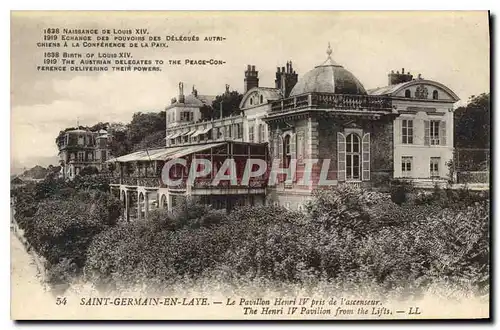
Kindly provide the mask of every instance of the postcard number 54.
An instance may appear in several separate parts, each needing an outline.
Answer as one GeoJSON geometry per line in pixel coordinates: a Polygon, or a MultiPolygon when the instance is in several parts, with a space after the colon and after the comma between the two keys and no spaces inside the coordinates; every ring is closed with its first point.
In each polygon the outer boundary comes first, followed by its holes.
{"type": "Polygon", "coordinates": [[[57,297],[56,300],[56,305],[65,305],[67,304],[67,300],[66,297],[57,297]]]}

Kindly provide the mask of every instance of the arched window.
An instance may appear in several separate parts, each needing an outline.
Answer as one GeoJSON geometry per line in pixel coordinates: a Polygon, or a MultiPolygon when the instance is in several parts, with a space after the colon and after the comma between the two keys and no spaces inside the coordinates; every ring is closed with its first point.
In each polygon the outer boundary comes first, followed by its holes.
{"type": "Polygon", "coordinates": [[[291,161],[291,156],[290,139],[290,135],[287,134],[283,139],[283,166],[286,168],[288,168],[291,161]]]}
{"type": "Polygon", "coordinates": [[[411,92],[408,88],[406,91],[405,89],[405,97],[407,98],[411,98],[411,92]]]}
{"type": "Polygon", "coordinates": [[[437,100],[439,95],[438,96],[438,92],[439,91],[435,90],[433,92],[433,99],[436,100],[437,100]]]}
{"type": "Polygon", "coordinates": [[[260,95],[260,103],[262,104],[264,102],[263,99],[263,95],[260,95]]]}
{"type": "Polygon", "coordinates": [[[357,134],[351,133],[346,138],[346,179],[356,180],[360,180],[360,139],[357,134]]]}

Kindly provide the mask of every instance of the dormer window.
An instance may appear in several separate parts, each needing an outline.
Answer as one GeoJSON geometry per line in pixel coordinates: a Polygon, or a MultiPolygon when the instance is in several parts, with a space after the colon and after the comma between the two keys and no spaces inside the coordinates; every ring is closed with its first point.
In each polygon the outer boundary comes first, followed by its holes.
{"type": "Polygon", "coordinates": [[[434,90],[433,93],[433,99],[436,100],[439,98],[439,95],[437,90],[434,90]]]}
{"type": "Polygon", "coordinates": [[[406,91],[405,89],[405,97],[407,98],[411,98],[411,92],[408,88],[406,91]]]}
{"type": "Polygon", "coordinates": [[[263,99],[263,95],[260,95],[260,103],[262,104],[264,102],[263,99]]]}
{"type": "Polygon", "coordinates": [[[253,98],[250,98],[250,105],[253,105],[253,98]]]}

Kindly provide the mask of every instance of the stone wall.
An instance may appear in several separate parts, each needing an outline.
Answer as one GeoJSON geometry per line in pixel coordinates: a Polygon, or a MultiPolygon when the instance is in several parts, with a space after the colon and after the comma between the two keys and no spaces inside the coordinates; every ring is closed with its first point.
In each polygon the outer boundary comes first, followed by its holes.
{"type": "Polygon", "coordinates": [[[365,129],[370,132],[370,151],[371,183],[376,186],[389,182],[393,177],[394,152],[393,129],[393,122],[387,118],[386,120],[374,121],[369,122],[365,125],[365,129]]]}

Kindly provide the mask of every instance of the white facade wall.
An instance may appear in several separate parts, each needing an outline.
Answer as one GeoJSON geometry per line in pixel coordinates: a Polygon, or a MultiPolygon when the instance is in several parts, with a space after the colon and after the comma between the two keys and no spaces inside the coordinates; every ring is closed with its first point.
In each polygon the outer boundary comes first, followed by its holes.
{"type": "MultiPolygon", "coordinates": [[[[401,114],[394,122],[394,178],[407,177],[417,179],[427,179],[431,177],[430,170],[430,165],[431,157],[439,157],[439,177],[444,179],[448,177],[448,173],[447,162],[453,159],[453,144],[454,126],[452,104],[448,102],[438,102],[434,101],[430,102],[413,100],[394,100],[393,103],[401,114]],[[426,144],[425,137],[425,121],[444,121],[446,129],[445,140],[445,144],[434,145],[426,144]],[[402,135],[403,127],[403,120],[413,120],[413,143],[404,143],[402,135]],[[402,157],[411,157],[412,164],[410,173],[403,175],[402,168],[402,157]]],[[[442,129],[440,128],[439,133],[442,140],[442,129]]]]}

